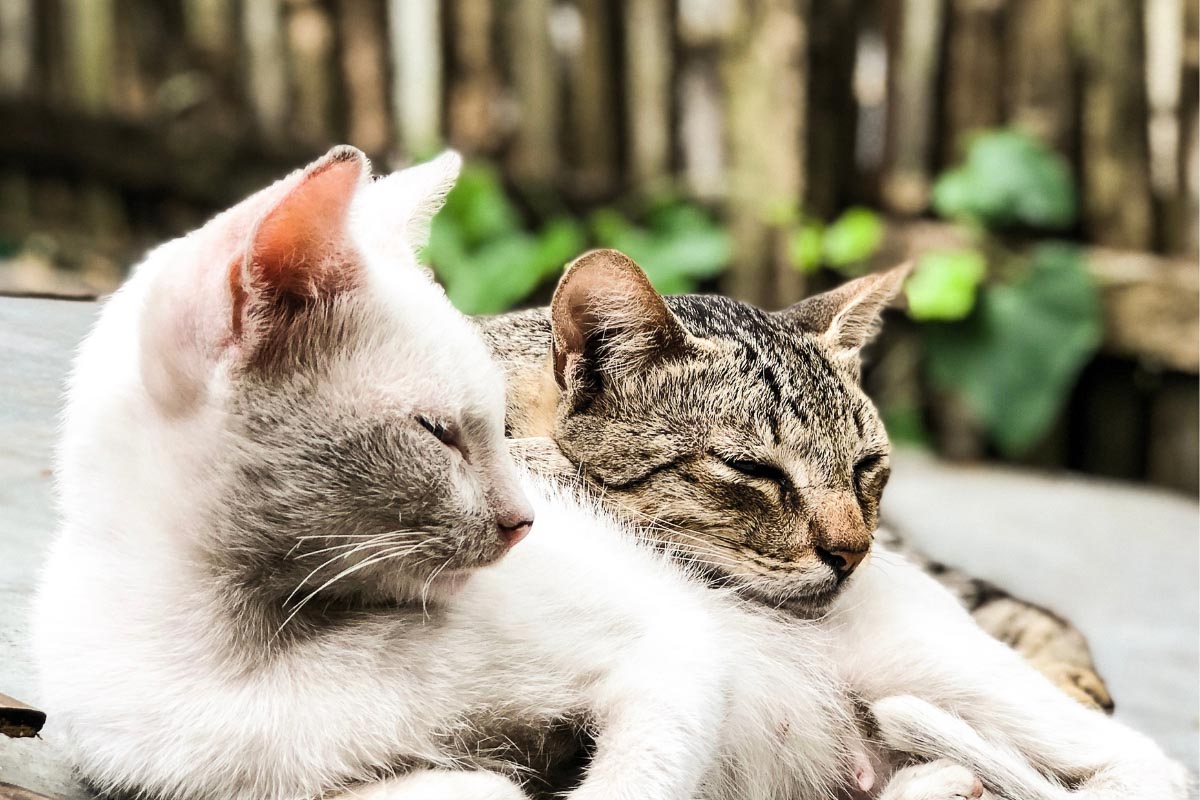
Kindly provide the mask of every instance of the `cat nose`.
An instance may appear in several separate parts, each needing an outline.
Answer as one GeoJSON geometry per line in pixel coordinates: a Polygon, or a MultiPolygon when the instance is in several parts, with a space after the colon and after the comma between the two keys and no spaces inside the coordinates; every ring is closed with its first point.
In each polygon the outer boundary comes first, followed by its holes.
{"type": "Polygon", "coordinates": [[[510,547],[514,546],[528,534],[532,525],[532,519],[523,519],[518,521],[507,523],[503,521],[498,522],[499,533],[502,541],[510,547]]]}
{"type": "Polygon", "coordinates": [[[846,578],[864,561],[870,549],[856,551],[842,550],[826,550],[818,546],[815,551],[820,559],[831,567],[837,574],[839,581],[846,578]]]}

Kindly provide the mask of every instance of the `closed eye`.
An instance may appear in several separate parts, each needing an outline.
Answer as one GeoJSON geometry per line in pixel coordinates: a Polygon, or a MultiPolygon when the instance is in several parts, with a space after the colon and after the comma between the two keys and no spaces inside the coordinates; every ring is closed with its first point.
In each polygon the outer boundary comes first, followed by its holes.
{"type": "Polygon", "coordinates": [[[417,422],[444,445],[457,451],[466,459],[467,452],[455,430],[441,421],[431,420],[423,416],[416,416],[417,422]]]}
{"type": "Polygon", "coordinates": [[[792,487],[790,478],[780,468],[768,463],[746,459],[729,458],[717,456],[725,466],[748,477],[760,480],[768,480],[777,484],[781,491],[787,492],[792,487]]]}

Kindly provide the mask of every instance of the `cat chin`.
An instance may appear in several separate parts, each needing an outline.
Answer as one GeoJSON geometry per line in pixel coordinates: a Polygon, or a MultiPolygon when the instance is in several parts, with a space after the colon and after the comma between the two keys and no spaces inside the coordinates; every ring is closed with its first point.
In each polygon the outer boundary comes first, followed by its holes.
{"type": "Polygon", "coordinates": [[[798,590],[796,586],[767,586],[751,583],[742,583],[735,578],[731,585],[743,596],[756,602],[781,610],[798,617],[808,619],[816,619],[827,613],[840,593],[842,585],[832,581],[812,587],[804,587],[798,590]]]}

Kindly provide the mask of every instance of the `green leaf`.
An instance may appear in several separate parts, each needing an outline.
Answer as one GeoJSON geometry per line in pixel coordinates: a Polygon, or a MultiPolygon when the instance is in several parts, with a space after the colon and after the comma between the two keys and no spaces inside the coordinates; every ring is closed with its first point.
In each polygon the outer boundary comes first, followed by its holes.
{"type": "Polygon", "coordinates": [[[792,234],[788,242],[787,254],[791,265],[801,272],[807,274],[815,272],[819,269],[822,263],[824,229],[820,222],[813,221],[804,221],[792,234]]]}
{"type": "Polygon", "coordinates": [[[1055,230],[1071,226],[1076,216],[1077,200],[1069,166],[1062,157],[1035,139],[1018,131],[1000,130],[977,135],[969,144],[966,159],[962,165],[943,174],[934,185],[932,199],[934,209],[944,217],[975,220],[991,227],[1022,225],[1035,228],[1055,230]]]}
{"type": "Polygon", "coordinates": [[[884,225],[878,214],[866,208],[854,207],[847,210],[832,223],[828,227],[825,232],[823,246],[825,260],[831,267],[847,272],[845,268],[860,264],[865,261],[877,251],[884,238],[884,225]]]}
{"type": "Polygon", "coordinates": [[[986,274],[986,261],[981,253],[973,249],[931,251],[920,259],[913,274],[905,284],[909,317],[919,321],[954,321],[964,319],[974,308],[977,288],[986,274]]]}
{"type": "Polygon", "coordinates": [[[599,245],[621,250],[640,265],[656,289],[667,294],[694,291],[702,281],[717,277],[728,265],[732,256],[732,247],[729,235],[701,210],[693,206],[676,205],[659,211],[652,218],[655,226],[648,228],[636,226],[620,213],[610,209],[602,209],[592,214],[591,225],[593,234],[599,245]]]}
{"type": "Polygon", "coordinates": [[[926,329],[927,370],[932,383],[940,389],[959,393],[984,423],[996,444],[1009,457],[1024,453],[1046,433],[1071,390],[1081,369],[1098,349],[1103,334],[1099,298],[1076,248],[1048,243],[1035,249],[1027,276],[1015,284],[990,287],[981,296],[976,313],[962,323],[929,325],[926,329]]]}
{"type": "Polygon", "coordinates": [[[478,164],[469,164],[463,170],[437,218],[446,218],[458,227],[461,237],[468,248],[477,246],[491,238],[504,235],[520,228],[520,217],[505,193],[497,173],[490,167],[478,164]]]}

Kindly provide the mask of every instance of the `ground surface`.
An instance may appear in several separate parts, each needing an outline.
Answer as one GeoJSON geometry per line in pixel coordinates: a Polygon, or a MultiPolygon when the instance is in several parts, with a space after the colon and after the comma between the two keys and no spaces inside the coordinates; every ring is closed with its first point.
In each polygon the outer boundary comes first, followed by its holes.
{"type": "MultiPolygon", "coordinates": [[[[1118,704],[1118,716],[1158,739],[1175,756],[1197,770],[1200,639],[1199,547],[1200,511],[1194,500],[1124,485],[982,467],[948,466],[918,454],[899,453],[885,503],[886,521],[937,558],[966,568],[1073,620],[1088,635],[1118,704]]],[[[50,456],[60,391],[72,353],[95,313],[92,304],[0,298],[0,691],[35,704],[39,701],[27,647],[26,607],[53,526],[50,456]]],[[[53,733],[44,740],[0,740],[0,780],[63,796],[67,800],[86,797],[54,757],[53,733]]]]}

